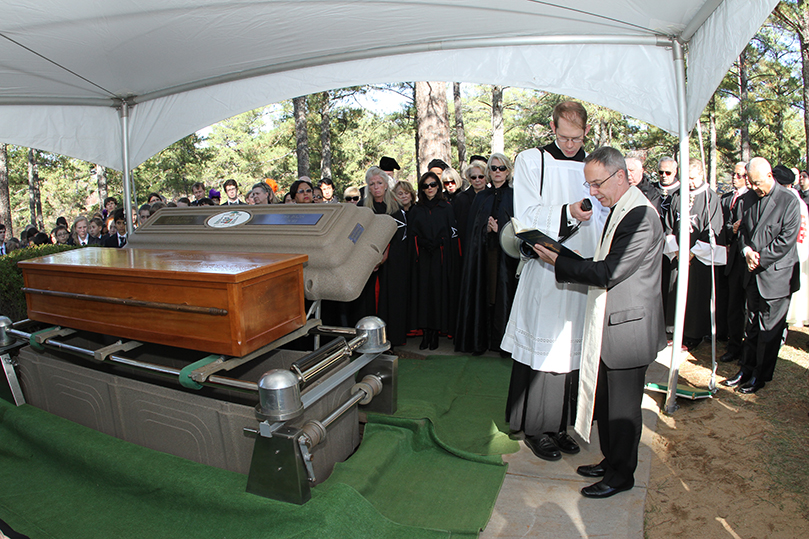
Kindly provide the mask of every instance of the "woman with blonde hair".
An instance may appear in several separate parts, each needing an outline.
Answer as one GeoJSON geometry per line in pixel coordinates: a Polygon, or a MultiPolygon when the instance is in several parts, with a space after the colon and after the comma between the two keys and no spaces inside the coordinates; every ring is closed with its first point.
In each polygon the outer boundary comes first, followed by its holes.
{"type": "Polygon", "coordinates": [[[89,221],[85,216],[79,215],[74,221],[71,227],[71,233],[67,244],[80,246],[87,245],[94,245],[102,243],[99,238],[95,238],[89,234],[89,221]]]}
{"type": "Polygon", "coordinates": [[[416,201],[416,192],[411,183],[407,181],[401,180],[396,183],[394,189],[394,193],[397,199],[406,214],[412,208],[416,201]]]}
{"type": "Polygon", "coordinates": [[[402,345],[406,343],[409,270],[409,251],[407,241],[407,220],[395,196],[389,187],[389,176],[378,167],[374,166],[366,172],[366,196],[362,205],[370,208],[377,214],[386,214],[393,218],[397,226],[397,230],[384,252],[380,264],[374,269],[360,297],[352,303],[352,325],[364,316],[372,315],[377,316],[386,322],[386,334],[392,345],[402,345]]]}

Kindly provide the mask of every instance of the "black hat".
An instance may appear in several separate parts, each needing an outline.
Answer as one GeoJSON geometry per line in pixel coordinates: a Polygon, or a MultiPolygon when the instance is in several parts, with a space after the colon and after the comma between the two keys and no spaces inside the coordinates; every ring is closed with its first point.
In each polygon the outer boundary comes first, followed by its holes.
{"type": "Polygon", "coordinates": [[[472,155],[469,159],[470,163],[477,160],[479,161],[483,161],[484,163],[488,162],[488,159],[481,155],[472,155]]]}
{"type": "Polygon", "coordinates": [[[795,177],[794,173],[788,168],[783,165],[777,165],[772,169],[773,177],[779,184],[784,185],[791,185],[794,183],[795,177]]]}
{"type": "Polygon", "coordinates": [[[443,170],[450,168],[448,164],[444,161],[441,159],[436,158],[436,159],[431,160],[428,164],[427,168],[428,170],[434,168],[440,168],[443,170]]]}
{"type": "Polygon", "coordinates": [[[380,160],[379,166],[382,170],[387,171],[400,170],[400,166],[395,159],[391,157],[383,156],[380,160]]]}

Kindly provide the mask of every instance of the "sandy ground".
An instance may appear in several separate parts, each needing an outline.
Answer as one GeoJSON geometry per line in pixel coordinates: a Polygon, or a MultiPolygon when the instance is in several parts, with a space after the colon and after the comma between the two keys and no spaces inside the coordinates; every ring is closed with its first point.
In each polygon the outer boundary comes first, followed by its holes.
{"type": "MultiPolygon", "coordinates": [[[[718,383],[738,371],[737,365],[719,363],[717,375],[718,392],[712,398],[693,401],[678,399],[681,408],[671,415],[660,414],[657,431],[653,437],[654,457],[646,502],[645,535],[648,539],[683,537],[786,539],[809,538],[809,376],[809,330],[791,327],[786,345],[782,347],[773,381],[755,395],[742,395],[718,383]]],[[[681,368],[681,381],[702,388],[708,387],[711,363],[711,343],[703,343],[681,368]]],[[[724,344],[718,343],[717,358],[724,352],[724,344]]],[[[658,403],[663,406],[665,397],[661,393],[658,403]]]]}

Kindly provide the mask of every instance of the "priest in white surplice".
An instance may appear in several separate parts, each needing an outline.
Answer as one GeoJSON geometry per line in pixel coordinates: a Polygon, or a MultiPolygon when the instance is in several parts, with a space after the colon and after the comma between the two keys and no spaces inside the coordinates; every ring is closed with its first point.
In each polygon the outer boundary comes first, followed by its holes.
{"type": "MultiPolygon", "coordinates": [[[[579,453],[579,446],[566,432],[575,411],[587,289],[585,285],[556,283],[553,266],[538,259],[532,259],[526,265],[520,277],[511,313],[501,345],[514,359],[506,411],[511,430],[524,432],[526,445],[539,457],[546,460],[559,460],[562,452],[572,454],[579,453]]],[[[589,129],[586,110],[581,104],[567,101],[554,108],[551,127],[557,139],[541,149],[522,151],[516,158],[514,176],[514,216],[526,227],[538,229],[555,239],[565,238],[563,244],[587,258],[594,255],[608,211],[590,193],[584,183],[583,164],[585,153],[582,146],[589,129]],[[590,197],[592,211],[582,211],[581,201],[590,197]]]]}

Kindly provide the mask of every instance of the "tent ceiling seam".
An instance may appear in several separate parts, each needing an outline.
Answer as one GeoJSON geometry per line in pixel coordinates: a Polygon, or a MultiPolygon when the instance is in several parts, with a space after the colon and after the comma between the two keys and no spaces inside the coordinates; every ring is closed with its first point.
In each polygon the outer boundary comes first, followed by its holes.
{"type": "Polygon", "coordinates": [[[529,2],[579,14],[616,23],[647,32],[652,35],[659,35],[660,32],[629,22],[587,11],[540,0],[528,0],[529,2]]]}
{"type": "Polygon", "coordinates": [[[11,43],[33,54],[51,64],[69,73],[74,76],[106,93],[111,96],[115,97],[115,94],[105,88],[81,75],[51,59],[29,47],[2,33],[0,33],[0,37],[4,38],[11,43]]]}

